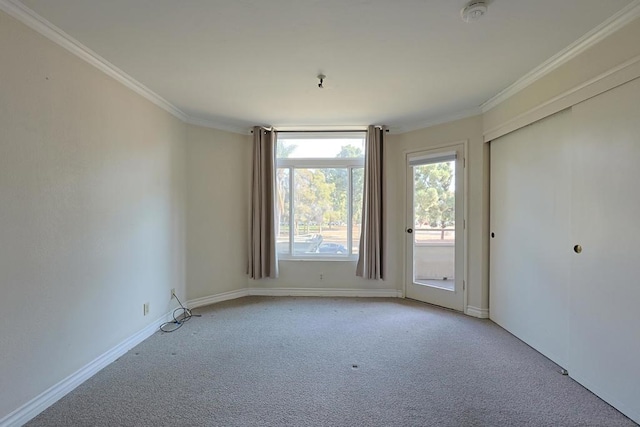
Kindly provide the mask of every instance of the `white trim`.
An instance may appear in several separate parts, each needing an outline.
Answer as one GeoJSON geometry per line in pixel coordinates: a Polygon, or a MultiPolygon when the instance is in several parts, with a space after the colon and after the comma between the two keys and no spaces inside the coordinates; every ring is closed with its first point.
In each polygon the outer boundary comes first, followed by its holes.
{"type": "Polygon", "coordinates": [[[168,313],[158,319],[104,353],[66,378],[51,387],[15,410],[0,420],[0,426],[4,427],[15,426],[20,426],[32,419],[87,380],[104,368],[126,353],[131,349],[155,333],[159,328],[161,324],[167,321],[171,318],[171,314],[168,313]]]}
{"type": "Polygon", "coordinates": [[[640,55],[639,55],[603,73],[588,81],[578,85],[551,99],[499,125],[484,132],[484,141],[487,142],[520,128],[591,98],[625,83],[640,77],[640,55]]]}
{"type": "Polygon", "coordinates": [[[255,296],[308,296],[331,297],[377,297],[402,298],[402,291],[395,289],[343,289],[321,288],[248,288],[248,295],[255,296]]]}
{"type": "MultiPolygon", "coordinates": [[[[177,107],[117,67],[41,16],[18,0],[0,0],[0,9],[42,35],[95,67],[141,96],[188,124],[221,130],[245,135],[251,131],[248,127],[189,116],[177,107]]],[[[474,107],[419,122],[390,127],[390,134],[401,134],[482,114],[491,109],[602,40],[640,16],[640,0],[635,0],[606,21],[560,52],[478,107],[474,107]]],[[[288,128],[320,130],[323,126],[278,126],[283,130],[288,128]]],[[[330,126],[331,129],[351,129],[365,126],[330,126]]]]}
{"type": "Polygon", "coordinates": [[[431,118],[424,121],[417,122],[396,126],[389,127],[389,134],[401,134],[423,129],[442,124],[448,123],[482,114],[480,107],[473,107],[459,111],[453,113],[431,118]]]}
{"type": "Polygon", "coordinates": [[[220,302],[239,298],[244,297],[249,295],[248,289],[244,288],[244,289],[237,290],[209,296],[187,301],[186,306],[191,309],[209,305],[220,302]]]}
{"type": "Polygon", "coordinates": [[[532,84],[533,83],[598,43],[636,18],[640,17],[640,0],[634,0],[634,1],[598,26],[587,33],[579,39],[528,73],[487,101],[481,105],[481,111],[485,113],[532,84]]]}
{"type": "Polygon", "coordinates": [[[197,118],[190,116],[186,116],[184,122],[188,124],[202,127],[225,131],[238,134],[247,135],[251,134],[251,128],[245,126],[219,122],[217,121],[207,119],[197,118]]]}
{"type": "Polygon", "coordinates": [[[57,27],[17,0],[0,0],[0,9],[42,35],[98,69],[141,96],[183,121],[187,121],[187,115],[175,106],[93,51],[57,27]]]}
{"type": "Polygon", "coordinates": [[[489,317],[489,309],[483,309],[467,305],[465,310],[465,314],[471,316],[483,319],[488,319],[489,317]]]}

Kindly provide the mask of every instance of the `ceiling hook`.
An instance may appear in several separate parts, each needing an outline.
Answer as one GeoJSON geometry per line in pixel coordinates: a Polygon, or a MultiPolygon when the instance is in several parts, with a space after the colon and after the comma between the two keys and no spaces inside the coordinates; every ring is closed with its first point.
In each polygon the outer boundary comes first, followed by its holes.
{"type": "Polygon", "coordinates": [[[322,89],[323,88],[324,88],[323,84],[324,80],[326,77],[324,74],[320,74],[316,77],[320,80],[319,81],[318,87],[322,89]]]}

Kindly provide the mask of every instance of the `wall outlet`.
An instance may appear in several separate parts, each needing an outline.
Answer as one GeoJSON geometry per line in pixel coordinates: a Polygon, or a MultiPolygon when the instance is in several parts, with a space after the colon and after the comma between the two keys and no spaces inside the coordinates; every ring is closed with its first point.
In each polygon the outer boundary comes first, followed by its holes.
{"type": "Polygon", "coordinates": [[[149,304],[148,302],[143,304],[143,315],[145,316],[149,314],[149,304]]]}
{"type": "Polygon", "coordinates": [[[171,291],[171,295],[170,299],[173,299],[175,296],[175,288],[172,288],[171,291]]]}

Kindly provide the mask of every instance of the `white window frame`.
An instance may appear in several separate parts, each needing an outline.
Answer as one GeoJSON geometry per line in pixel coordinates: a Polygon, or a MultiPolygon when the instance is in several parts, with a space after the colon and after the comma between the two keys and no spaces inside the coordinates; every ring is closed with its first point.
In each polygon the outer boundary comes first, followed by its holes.
{"type": "MultiPolygon", "coordinates": [[[[353,191],[353,169],[364,169],[364,156],[360,158],[276,158],[276,169],[289,169],[289,254],[278,253],[278,259],[283,260],[339,261],[352,261],[357,259],[358,254],[353,254],[353,191]],[[307,254],[295,255],[293,251],[294,243],[294,229],[292,225],[294,216],[294,185],[295,169],[330,169],[347,169],[348,173],[347,204],[347,240],[348,254],[337,254],[333,255],[323,254],[307,254]]],[[[344,134],[340,132],[336,133],[330,132],[307,133],[303,138],[326,139],[344,139],[344,134]]],[[[279,135],[275,144],[291,139],[291,135],[281,139],[279,135]]],[[[365,135],[366,131],[361,133],[365,135]]]]}

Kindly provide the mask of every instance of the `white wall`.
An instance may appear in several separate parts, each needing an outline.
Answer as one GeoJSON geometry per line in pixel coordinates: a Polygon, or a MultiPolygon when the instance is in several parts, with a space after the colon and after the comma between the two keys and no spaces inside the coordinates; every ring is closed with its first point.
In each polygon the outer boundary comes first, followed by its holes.
{"type": "Polygon", "coordinates": [[[170,310],[170,288],[184,292],[185,180],[185,150],[186,128],[183,123],[4,13],[0,13],[0,149],[0,313],[0,419],[151,323],[170,310]],[[143,302],[150,302],[150,316],[143,316],[143,302]]]}
{"type": "Polygon", "coordinates": [[[187,299],[192,300],[235,290],[247,288],[246,270],[249,187],[252,141],[250,135],[240,135],[212,129],[189,125],[187,129],[187,185],[188,189],[187,208],[187,299]]]}
{"type": "MultiPolygon", "coordinates": [[[[402,248],[406,237],[405,210],[405,199],[406,195],[405,184],[406,171],[405,166],[407,152],[416,151],[468,141],[467,168],[468,179],[467,186],[467,249],[467,305],[465,309],[469,314],[487,316],[489,307],[488,280],[488,165],[489,158],[487,144],[483,144],[481,115],[399,135],[395,144],[388,146],[392,151],[393,172],[389,186],[394,189],[395,200],[389,201],[396,211],[393,236],[391,240],[395,241],[396,248],[402,248]]],[[[395,257],[395,270],[402,273],[405,268],[405,261],[401,251],[397,251],[395,257]]]]}

